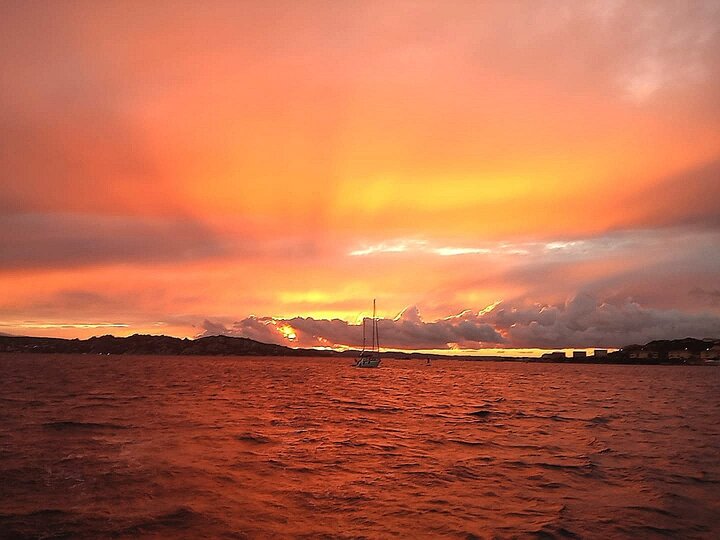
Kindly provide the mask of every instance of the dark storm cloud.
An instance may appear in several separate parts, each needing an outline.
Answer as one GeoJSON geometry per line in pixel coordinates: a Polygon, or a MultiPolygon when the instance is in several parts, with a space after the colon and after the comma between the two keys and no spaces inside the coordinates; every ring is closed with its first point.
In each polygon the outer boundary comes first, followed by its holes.
{"type": "Polygon", "coordinates": [[[0,268],[68,267],[111,262],[143,262],[184,261],[218,255],[224,251],[221,243],[211,232],[192,220],[179,218],[147,218],[123,216],[108,216],[61,214],[8,214],[0,217],[0,268]]]}
{"type": "Polygon", "coordinates": [[[720,317],[712,314],[691,314],[672,309],[666,310],[646,308],[629,299],[615,303],[599,301],[594,295],[582,292],[560,305],[516,305],[501,303],[483,315],[482,320],[492,325],[504,334],[509,344],[515,347],[534,347],[549,348],[606,346],[619,347],[634,343],[645,343],[652,340],[691,337],[716,337],[720,331],[720,317]]]}

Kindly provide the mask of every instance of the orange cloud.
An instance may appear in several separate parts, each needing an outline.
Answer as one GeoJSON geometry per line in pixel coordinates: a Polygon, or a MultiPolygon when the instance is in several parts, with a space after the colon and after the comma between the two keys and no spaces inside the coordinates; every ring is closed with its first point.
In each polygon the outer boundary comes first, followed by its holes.
{"type": "Polygon", "coordinates": [[[692,292],[717,290],[717,161],[720,154],[720,19],[712,1],[686,5],[640,2],[564,5],[496,2],[456,4],[339,3],[246,2],[193,5],[159,2],[134,8],[90,3],[0,7],[0,120],[4,152],[0,153],[0,322],[8,331],[87,335],[115,323],[117,332],[162,331],[192,336],[207,317],[227,325],[250,316],[357,320],[370,298],[379,297],[386,317],[416,304],[432,319],[499,300],[559,304],[578,291],[591,290],[600,301],[640,301],[643,308],[717,312],[717,305],[692,292]]]}

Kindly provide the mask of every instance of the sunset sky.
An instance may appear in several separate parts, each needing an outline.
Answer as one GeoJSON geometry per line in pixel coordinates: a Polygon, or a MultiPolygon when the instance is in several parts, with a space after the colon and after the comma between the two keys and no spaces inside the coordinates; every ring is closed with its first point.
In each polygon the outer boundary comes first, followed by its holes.
{"type": "Polygon", "coordinates": [[[148,333],[190,337],[222,333],[295,346],[357,346],[361,338],[358,324],[377,297],[383,347],[410,349],[613,347],[660,338],[720,337],[720,3],[713,1],[575,1],[421,2],[311,1],[237,2],[2,2],[0,21],[0,334],[72,337],[148,333]]]}

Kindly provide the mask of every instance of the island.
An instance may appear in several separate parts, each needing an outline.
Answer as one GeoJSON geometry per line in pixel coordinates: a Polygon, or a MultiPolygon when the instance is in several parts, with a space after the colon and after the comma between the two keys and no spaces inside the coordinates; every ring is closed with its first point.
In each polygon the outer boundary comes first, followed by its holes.
{"type": "MultiPolygon", "coordinates": [[[[219,335],[192,339],[158,335],[135,334],[127,337],[119,337],[108,335],[83,339],[73,339],[0,335],[0,353],[73,354],[117,355],[210,356],[274,356],[297,357],[353,357],[359,354],[358,350],[342,350],[296,348],[261,342],[248,338],[219,335]]],[[[707,339],[685,338],[684,339],[652,341],[643,345],[629,345],[611,353],[601,349],[589,357],[583,350],[567,356],[563,351],[549,352],[541,358],[486,356],[468,355],[464,356],[401,351],[383,351],[383,357],[398,359],[449,359],[475,361],[527,361],[543,363],[637,364],[710,365],[720,365],[720,339],[707,339]]]]}

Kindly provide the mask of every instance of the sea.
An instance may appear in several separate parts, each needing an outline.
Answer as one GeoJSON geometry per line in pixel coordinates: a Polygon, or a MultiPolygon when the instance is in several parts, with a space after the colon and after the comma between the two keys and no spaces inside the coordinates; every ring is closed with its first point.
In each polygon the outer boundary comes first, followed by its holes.
{"type": "Polygon", "coordinates": [[[351,359],[258,357],[172,357],[0,354],[0,538],[154,538],[463,538],[720,538],[720,368],[701,366],[638,366],[444,360],[384,360],[380,369],[353,369],[351,359]]]}

